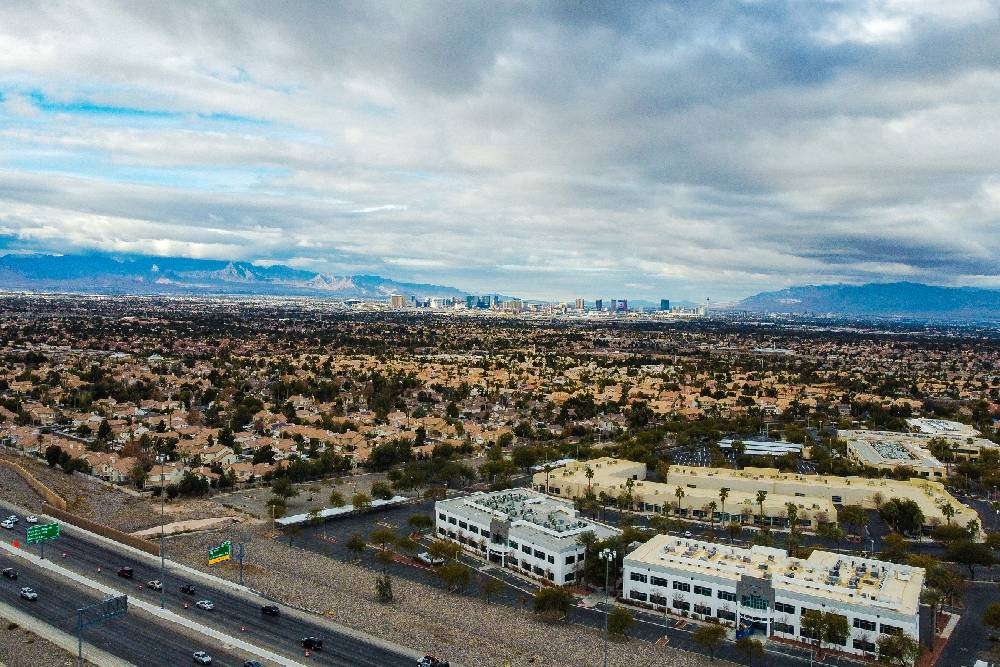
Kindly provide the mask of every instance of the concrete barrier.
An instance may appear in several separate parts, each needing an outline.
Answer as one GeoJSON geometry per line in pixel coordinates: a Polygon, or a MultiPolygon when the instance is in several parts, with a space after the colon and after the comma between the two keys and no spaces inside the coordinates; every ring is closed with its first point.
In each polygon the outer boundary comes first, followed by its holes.
{"type": "Polygon", "coordinates": [[[43,512],[48,515],[80,528],[134,548],[155,556],[160,556],[159,543],[154,543],[96,522],[43,502],[43,512]]]}
{"type": "Polygon", "coordinates": [[[0,459],[0,465],[9,468],[24,479],[27,484],[42,497],[47,504],[63,510],[68,506],[66,500],[64,499],[36,478],[32,474],[19,464],[5,459],[0,459]]]}

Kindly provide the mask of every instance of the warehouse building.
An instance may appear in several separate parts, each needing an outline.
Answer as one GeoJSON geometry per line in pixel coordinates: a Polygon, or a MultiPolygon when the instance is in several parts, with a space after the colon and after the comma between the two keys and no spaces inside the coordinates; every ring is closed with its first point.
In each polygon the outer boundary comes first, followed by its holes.
{"type": "Polygon", "coordinates": [[[850,634],[842,645],[826,645],[855,654],[873,654],[879,635],[901,633],[919,638],[919,598],[924,579],[924,569],[814,550],[807,559],[791,558],[784,550],[759,546],[745,549],[659,534],[627,555],[624,560],[623,597],[631,603],[698,620],[716,620],[724,624],[778,638],[808,642],[813,639],[803,627],[802,619],[808,610],[845,616],[850,634]]]}
{"type": "Polygon", "coordinates": [[[584,549],[578,540],[582,534],[589,531],[600,540],[620,534],[617,529],[579,517],[572,504],[529,489],[514,489],[477,494],[435,503],[437,537],[459,542],[463,547],[479,556],[522,573],[560,585],[575,583],[584,561],[584,549]]]}

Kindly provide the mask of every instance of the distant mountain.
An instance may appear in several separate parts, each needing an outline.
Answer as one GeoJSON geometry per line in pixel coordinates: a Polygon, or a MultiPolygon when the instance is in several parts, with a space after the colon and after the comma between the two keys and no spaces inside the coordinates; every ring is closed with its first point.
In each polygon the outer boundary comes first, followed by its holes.
{"type": "Polygon", "coordinates": [[[372,275],[337,276],[292,268],[285,265],[259,266],[246,262],[95,253],[80,255],[0,255],[0,289],[119,294],[208,294],[335,297],[340,298],[383,299],[394,293],[420,297],[464,297],[466,292],[447,286],[407,283],[372,275]]]}
{"type": "Polygon", "coordinates": [[[963,287],[945,287],[906,282],[891,283],[874,283],[857,286],[840,284],[793,287],[778,291],[757,294],[734,305],[732,309],[780,313],[804,313],[932,319],[952,319],[986,321],[1000,320],[1000,290],[963,287]]]}

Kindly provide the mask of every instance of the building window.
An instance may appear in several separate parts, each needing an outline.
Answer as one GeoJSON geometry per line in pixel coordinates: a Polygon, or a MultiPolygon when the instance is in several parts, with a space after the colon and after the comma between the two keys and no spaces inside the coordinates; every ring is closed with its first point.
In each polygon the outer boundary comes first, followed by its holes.
{"type": "Polygon", "coordinates": [[[690,609],[690,604],[683,600],[675,599],[672,604],[672,607],[679,610],[686,611],[690,609]]]}
{"type": "Polygon", "coordinates": [[[459,521],[458,526],[463,529],[468,529],[468,525],[467,522],[463,521],[459,521]]]}
{"type": "Polygon", "coordinates": [[[647,582],[647,575],[637,572],[630,572],[630,580],[645,583],[647,582]]]}
{"type": "Polygon", "coordinates": [[[710,606],[701,604],[694,604],[694,612],[701,615],[709,616],[712,614],[712,610],[710,606]]]}
{"type": "Polygon", "coordinates": [[[532,552],[531,548],[527,545],[522,545],[521,549],[523,553],[528,554],[530,555],[532,552]]]}
{"type": "Polygon", "coordinates": [[[774,608],[776,612],[786,613],[794,615],[796,612],[795,606],[779,602],[775,602],[774,608]]]}
{"type": "Polygon", "coordinates": [[[677,590],[686,592],[690,592],[690,584],[686,583],[687,582],[674,581],[672,586],[674,590],[677,590]]]}
{"type": "Polygon", "coordinates": [[[717,597],[722,600],[733,602],[735,602],[737,598],[736,594],[734,593],[722,590],[718,590],[717,593],[717,597]]]}
{"type": "Polygon", "coordinates": [[[647,601],[647,594],[635,590],[631,590],[629,594],[629,598],[636,600],[643,601],[643,602],[647,601]]]}
{"type": "Polygon", "coordinates": [[[712,596],[712,589],[710,588],[698,585],[695,585],[693,591],[695,594],[710,597],[712,596]]]}
{"type": "Polygon", "coordinates": [[[454,517],[448,517],[448,523],[454,525],[457,523],[457,519],[454,517]]]}
{"type": "Polygon", "coordinates": [[[816,634],[804,626],[800,630],[800,636],[810,639],[815,639],[813,640],[820,638],[816,634]]]}
{"type": "Polygon", "coordinates": [[[721,609],[717,611],[717,617],[723,620],[736,621],[736,615],[734,612],[721,609]]]}
{"type": "Polygon", "coordinates": [[[443,513],[439,513],[438,516],[439,520],[444,521],[447,519],[446,515],[443,513]]]}
{"type": "Polygon", "coordinates": [[[479,529],[475,526],[473,525],[469,527],[470,532],[474,534],[479,534],[479,529]]]}
{"type": "Polygon", "coordinates": [[[853,641],[853,648],[861,650],[868,652],[875,652],[877,648],[876,644],[868,640],[855,638],[853,641]]]}
{"type": "Polygon", "coordinates": [[[534,552],[534,556],[537,558],[544,560],[545,558],[545,554],[541,550],[535,549],[534,552]]]}
{"type": "Polygon", "coordinates": [[[902,628],[896,626],[885,624],[884,623],[880,625],[880,631],[882,634],[897,635],[903,634],[902,628]]]}
{"type": "Polygon", "coordinates": [[[868,631],[876,631],[877,624],[873,621],[868,620],[859,618],[855,618],[852,625],[856,628],[868,631]]]}
{"type": "Polygon", "coordinates": [[[555,563],[555,559],[553,555],[548,555],[547,557],[547,561],[551,564],[553,564],[555,563]]]}
{"type": "Polygon", "coordinates": [[[576,559],[575,555],[570,555],[565,558],[565,564],[569,565],[574,563],[576,559]]]}
{"type": "Polygon", "coordinates": [[[831,499],[833,503],[839,504],[842,503],[842,497],[838,495],[832,495],[831,499]]]}
{"type": "Polygon", "coordinates": [[[575,574],[574,572],[570,572],[566,574],[565,575],[564,580],[567,582],[573,581],[575,578],[575,574]]]}
{"type": "Polygon", "coordinates": [[[652,576],[651,581],[652,585],[661,587],[666,588],[669,586],[669,581],[663,577],[652,576]]]}
{"type": "Polygon", "coordinates": [[[755,595],[750,595],[748,596],[744,595],[741,599],[741,606],[759,610],[765,610],[769,607],[767,600],[755,595]]]}
{"type": "Polygon", "coordinates": [[[667,601],[666,597],[660,595],[654,594],[650,594],[649,599],[650,602],[656,605],[663,606],[665,607],[667,605],[667,601]]]}
{"type": "Polygon", "coordinates": [[[444,528],[443,527],[439,527],[437,530],[439,534],[444,535],[446,532],[444,528]]]}
{"type": "Polygon", "coordinates": [[[535,566],[531,569],[535,574],[540,576],[544,574],[544,570],[541,567],[535,566]]]}
{"type": "Polygon", "coordinates": [[[509,547],[515,550],[519,548],[518,544],[512,540],[511,539],[508,543],[509,547]]]}
{"type": "Polygon", "coordinates": [[[490,538],[491,536],[490,532],[488,530],[484,529],[481,532],[482,536],[486,538],[490,538]]]}
{"type": "Polygon", "coordinates": [[[773,624],[774,631],[795,635],[795,628],[793,625],[781,622],[775,621],[773,624]]]}

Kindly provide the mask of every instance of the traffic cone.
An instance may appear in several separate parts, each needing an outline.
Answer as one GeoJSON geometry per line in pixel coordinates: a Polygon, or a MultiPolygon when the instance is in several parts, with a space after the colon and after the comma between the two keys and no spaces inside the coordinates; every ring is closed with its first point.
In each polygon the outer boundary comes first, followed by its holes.
{"type": "Polygon", "coordinates": [[[304,652],[304,656],[306,657],[310,657],[310,652],[307,648],[304,652]]]}
{"type": "Polygon", "coordinates": [[[241,625],[241,629],[240,627],[241,632],[246,632],[246,627],[241,625]]]}
{"type": "Polygon", "coordinates": [[[99,565],[97,568],[97,573],[101,573],[102,569],[99,565]]]}
{"type": "Polygon", "coordinates": [[[189,608],[189,606],[188,602],[185,601],[183,605],[183,606],[185,609],[189,608]]]}
{"type": "Polygon", "coordinates": [[[66,559],[65,558],[67,557],[67,553],[66,552],[62,552],[62,558],[66,559]]]}

